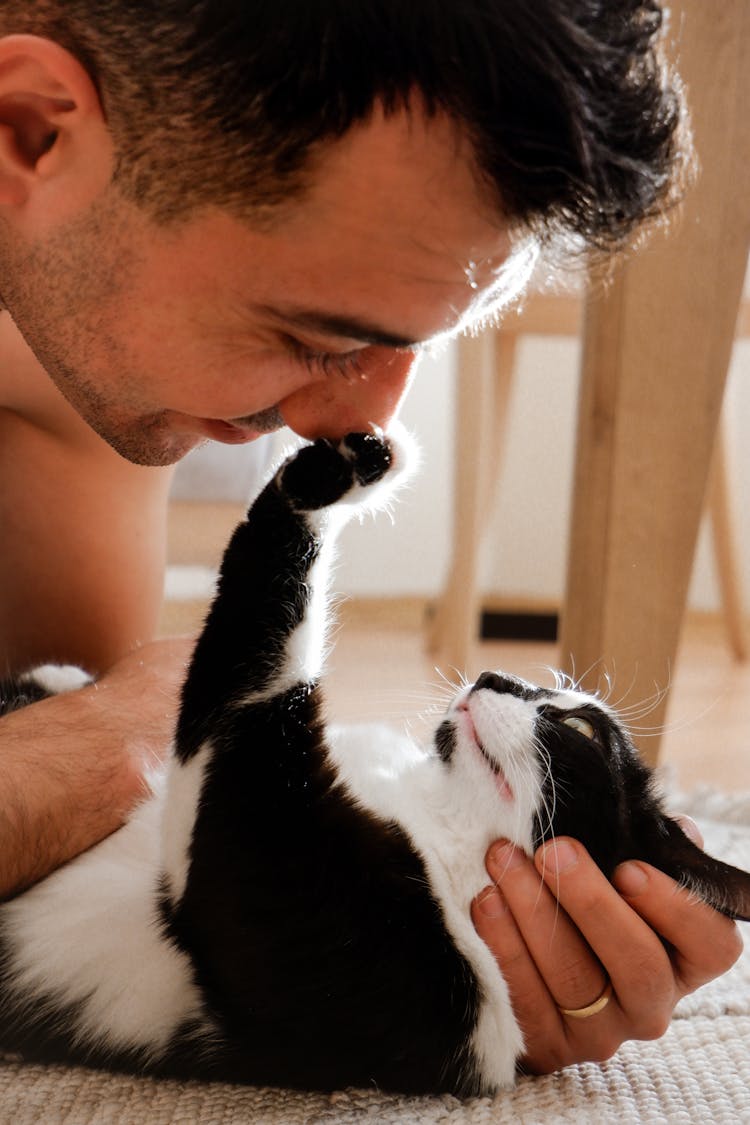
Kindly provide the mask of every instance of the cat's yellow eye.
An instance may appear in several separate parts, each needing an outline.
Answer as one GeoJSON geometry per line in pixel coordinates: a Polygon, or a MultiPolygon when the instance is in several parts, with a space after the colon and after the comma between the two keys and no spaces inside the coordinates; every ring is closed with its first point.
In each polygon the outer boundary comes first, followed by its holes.
{"type": "Polygon", "coordinates": [[[577,731],[585,737],[592,741],[596,740],[597,733],[595,728],[591,722],[581,715],[575,714],[563,716],[561,722],[577,731]]]}

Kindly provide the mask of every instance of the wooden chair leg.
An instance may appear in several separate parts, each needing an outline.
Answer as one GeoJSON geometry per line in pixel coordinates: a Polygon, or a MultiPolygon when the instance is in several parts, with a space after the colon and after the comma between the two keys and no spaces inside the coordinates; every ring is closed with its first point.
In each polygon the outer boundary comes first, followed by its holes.
{"type": "MultiPolygon", "coordinates": [[[[662,727],[667,699],[653,697],[658,687],[667,689],[674,665],[750,243],[750,114],[750,6],[743,0],[724,0],[721,5],[707,5],[704,0],[682,0],[674,6],[675,16],[683,15],[680,67],[690,93],[695,137],[702,168],[698,183],[689,193],[681,219],[667,239],[657,238],[625,264],[608,290],[591,297],[587,310],[572,528],[560,654],[591,687],[603,686],[603,667],[616,675],[615,697],[628,689],[628,703],[654,699],[647,725],[662,727]]],[[[659,738],[650,738],[641,746],[647,759],[657,760],[659,738]]]]}
{"type": "Polygon", "coordinates": [[[448,667],[469,675],[473,649],[478,636],[480,550],[498,477],[503,449],[515,349],[516,335],[488,331],[478,337],[463,337],[458,344],[459,373],[456,396],[456,446],[454,458],[453,549],[447,581],[436,603],[427,639],[428,649],[448,667]]]}
{"type": "Polygon", "coordinates": [[[738,549],[731,492],[726,434],[726,425],[722,419],[719,426],[709,487],[708,508],[711,524],[713,545],[722,603],[723,617],[731,650],[737,661],[746,661],[748,654],[747,627],[738,568],[738,549]]]}

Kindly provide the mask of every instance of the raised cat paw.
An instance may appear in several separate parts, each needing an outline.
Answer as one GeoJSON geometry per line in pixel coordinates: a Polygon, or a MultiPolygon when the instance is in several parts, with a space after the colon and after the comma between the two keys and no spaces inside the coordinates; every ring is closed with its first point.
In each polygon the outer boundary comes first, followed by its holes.
{"type": "Polygon", "coordinates": [[[337,442],[321,439],[299,449],[281,469],[277,479],[280,488],[289,498],[297,510],[314,510],[324,508],[345,499],[357,505],[371,501],[370,488],[390,476],[399,481],[414,460],[413,443],[399,426],[398,432],[387,436],[377,429],[367,433],[350,433],[337,442]]]}

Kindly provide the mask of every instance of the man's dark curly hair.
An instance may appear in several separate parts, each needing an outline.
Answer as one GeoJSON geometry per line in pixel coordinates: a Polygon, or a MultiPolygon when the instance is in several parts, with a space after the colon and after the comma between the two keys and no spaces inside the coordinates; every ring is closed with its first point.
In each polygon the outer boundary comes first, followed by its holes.
{"type": "Polygon", "coordinates": [[[656,0],[309,0],[291,5],[283,0],[0,0],[0,33],[29,32],[55,39],[80,59],[97,83],[117,151],[116,179],[124,193],[164,221],[190,213],[201,204],[215,204],[248,216],[302,192],[318,150],[368,116],[377,101],[390,113],[407,104],[417,90],[430,113],[446,111],[472,139],[480,174],[493,191],[504,214],[544,238],[564,232],[604,250],[622,244],[639,221],[663,211],[681,171],[679,88],[661,62],[655,45],[663,16],[656,0]]]}

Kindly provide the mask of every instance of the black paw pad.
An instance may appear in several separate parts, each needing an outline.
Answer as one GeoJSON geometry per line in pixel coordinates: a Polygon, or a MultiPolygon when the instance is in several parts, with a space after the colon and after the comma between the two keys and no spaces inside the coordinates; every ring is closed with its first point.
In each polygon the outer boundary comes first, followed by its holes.
{"type": "Polygon", "coordinates": [[[390,444],[384,437],[375,433],[350,433],[343,441],[352,456],[353,469],[357,480],[363,486],[374,483],[382,478],[390,468],[393,460],[393,456],[390,444]]]}
{"type": "Polygon", "coordinates": [[[313,510],[329,506],[337,501],[351,488],[354,478],[354,467],[341,453],[337,447],[327,440],[321,439],[301,448],[282,470],[281,487],[297,509],[313,510]]]}

